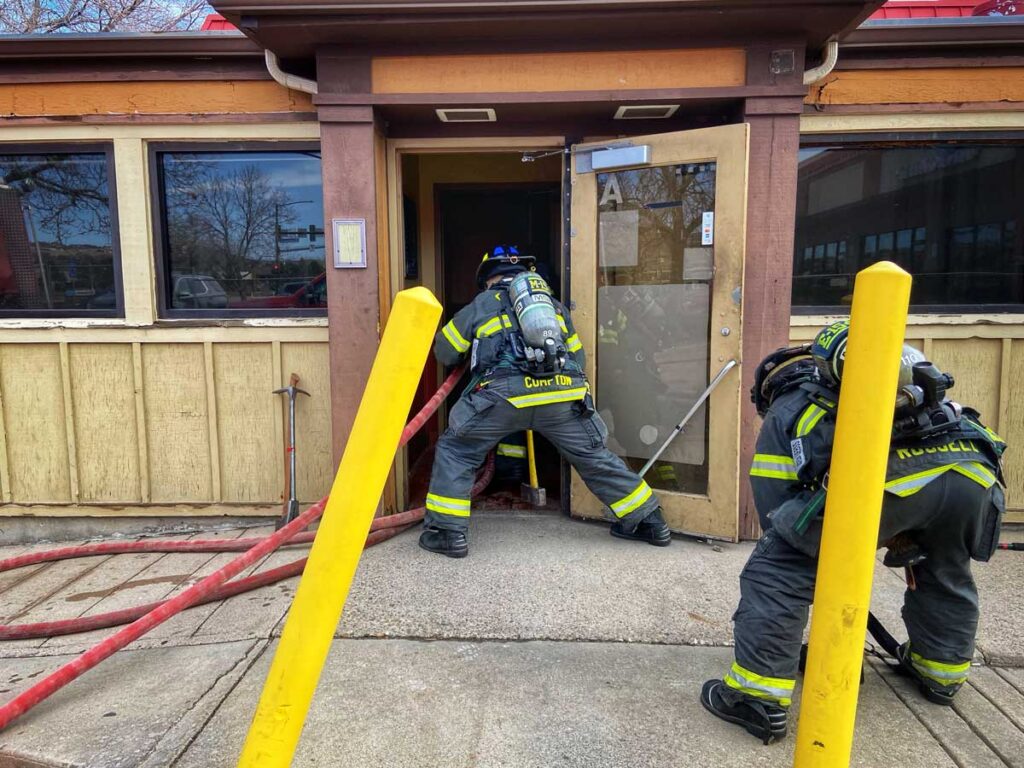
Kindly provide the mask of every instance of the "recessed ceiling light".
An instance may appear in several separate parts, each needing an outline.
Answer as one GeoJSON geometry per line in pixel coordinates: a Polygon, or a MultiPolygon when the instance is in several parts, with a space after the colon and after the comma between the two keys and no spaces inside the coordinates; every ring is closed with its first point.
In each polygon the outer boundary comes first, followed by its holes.
{"type": "Polygon", "coordinates": [[[496,122],[496,113],[494,108],[438,108],[436,113],[440,120],[444,122],[496,122]]]}
{"type": "Polygon", "coordinates": [[[614,118],[617,120],[640,119],[664,119],[672,117],[678,109],[679,105],[625,105],[619,106],[614,118]]]}

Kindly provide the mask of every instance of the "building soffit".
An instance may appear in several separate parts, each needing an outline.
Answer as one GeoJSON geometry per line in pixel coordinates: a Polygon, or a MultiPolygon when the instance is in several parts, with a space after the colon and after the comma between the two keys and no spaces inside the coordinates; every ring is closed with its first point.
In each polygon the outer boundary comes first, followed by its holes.
{"type": "Polygon", "coordinates": [[[500,2],[364,0],[360,2],[330,2],[326,0],[212,0],[215,8],[258,44],[273,51],[286,63],[308,67],[319,52],[328,49],[343,50],[349,56],[666,49],[749,46],[768,40],[797,40],[811,51],[810,60],[827,40],[848,33],[882,5],[882,0],[716,0],[504,0],[500,2]]]}

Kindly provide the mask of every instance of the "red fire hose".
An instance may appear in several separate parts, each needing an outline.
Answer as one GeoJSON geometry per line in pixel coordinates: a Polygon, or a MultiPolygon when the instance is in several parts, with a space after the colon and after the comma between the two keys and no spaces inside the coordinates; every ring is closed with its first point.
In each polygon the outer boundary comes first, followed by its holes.
{"type": "MultiPolygon", "coordinates": [[[[0,641],[46,638],[79,633],[128,624],[162,605],[164,601],[158,601],[111,612],[69,619],[28,624],[0,625],[0,641]]],[[[300,575],[307,559],[301,559],[270,570],[221,585],[194,603],[190,607],[214,602],[300,575]]],[[[405,531],[422,520],[425,508],[419,508],[375,520],[365,543],[367,548],[391,538],[405,531]]],[[[209,540],[190,542],[202,545],[201,552],[217,552],[244,551],[263,539],[254,538],[228,541],[209,540]],[[251,542],[243,547],[243,542],[251,542]]],[[[490,454],[472,490],[472,495],[476,496],[484,490],[493,478],[495,465],[494,456],[490,454]]],[[[179,552],[181,549],[166,550],[160,545],[188,543],[172,541],[155,541],[151,542],[130,542],[154,544],[155,548],[117,551],[148,552],[179,552]]],[[[313,541],[314,532],[297,534],[288,544],[313,541]]],[[[0,572],[19,566],[3,567],[17,558],[0,561],[0,572]]],[[[57,552],[73,552],[76,548],[70,547],[38,554],[51,554],[57,552]]],[[[61,558],[49,557],[46,561],[84,556],[71,554],[61,558]]],[[[90,552],[86,554],[110,554],[110,552],[90,552]]]]}
{"type": "MultiPolygon", "coordinates": [[[[243,554],[169,600],[116,613],[143,612],[133,623],[115,633],[37,683],[0,708],[0,730],[73,680],[150,630],[186,608],[243,591],[239,586],[247,582],[250,589],[272,582],[265,580],[274,572],[279,579],[300,573],[303,560],[230,584],[225,583],[243,570],[288,541],[297,539],[303,530],[319,518],[327,502],[326,497],[274,533],[257,541],[243,554]],[[227,590],[217,598],[218,590],[227,590]]],[[[407,425],[398,444],[403,447],[434,413],[462,376],[464,369],[460,367],[450,375],[431,399],[407,425]]],[[[180,542],[117,542],[80,547],[62,548],[63,557],[103,554],[110,554],[109,550],[96,551],[100,546],[119,547],[123,544],[160,545],[175,545],[175,549],[120,549],[116,551],[232,551],[228,549],[188,549],[189,544],[210,547],[210,541],[180,542]]],[[[422,518],[422,508],[375,521],[389,520],[390,525],[380,525],[368,535],[367,545],[390,538],[422,518]]],[[[28,564],[63,559],[52,557],[25,562],[24,557],[5,560],[6,570],[28,564]]],[[[221,547],[240,546],[245,539],[234,542],[217,542],[221,547]]],[[[88,617],[83,621],[96,621],[102,617],[88,617]]],[[[72,631],[82,631],[101,627],[93,626],[72,631]]],[[[131,620],[132,616],[124,615],[122,621],[131,620]]],[[[307,534],[310,542],[315,534],[307,534]]]]}

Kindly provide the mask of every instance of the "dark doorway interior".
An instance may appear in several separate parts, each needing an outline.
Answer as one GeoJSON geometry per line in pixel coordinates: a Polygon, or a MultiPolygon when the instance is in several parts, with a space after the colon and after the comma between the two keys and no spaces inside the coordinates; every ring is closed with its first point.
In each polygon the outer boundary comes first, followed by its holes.
{"type": "MultiPolygon", "coordinates": [[[[520,253],[533,255],[537,260],[537,269],[559,295],[561,270],[560,187],[559,182],[435,185],[436,243],[439,269],[438,282],[443,288],[444,319],[448,319],[470,302],[477,293],[476,272],[484,254],[498,244],[518,246],[520,253]]],[[[539,482],[546,489],[549,502],[557,505],[560,495],[561,474],[559,457],[551,446],[538,437],[536,446],[539,482]]],[[[504,461],[500,463],[498,476],[488,490],[488,498],[481,503],[507,507],[511,497],[518,498],[519,481],[504,461]]],[[[413,466],[410,475],[410,496],[414,499],[425,491],[429,476],[428,456],[424,455],[413,466]]],[[[458,388],[447,401],[449,410],[461,392],[458,388]]]]}
{"type": "Polygon", "coordinates": [[[445,314],[448,318],[471,301],[478,291],[475,275],[483,255],[498,244],[518,246],[521,253],[536,256],[538,270],[557,293],[559,289],[558,279],[560,232],[557,226],[560,214],[560,189],[558,184],[538,184],[486,185],[449,187],[441,186],[437,189],[438,233],[438,250],[443,277],[445,314]]]}

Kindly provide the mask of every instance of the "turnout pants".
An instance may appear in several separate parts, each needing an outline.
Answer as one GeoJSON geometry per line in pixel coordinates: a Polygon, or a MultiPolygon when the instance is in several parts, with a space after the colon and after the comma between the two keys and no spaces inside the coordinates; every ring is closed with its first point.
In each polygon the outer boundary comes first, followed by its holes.
{"type": "MultiPolygon", "coordinates": [[[[881,519],[880,544],[898,533],[909,532],[927,554],[927,559],[913,567],[917,586],[905,592],[902,614],[910,640],[909,657],[916,671],[923,675],[928,685],[946,693],[953,693],[967,680],[978,620],[978,597],[970,566],[971,558],[986,560],[991,555],[1001,516],[1001,490],[997,485],[987,489],[957,472],[947,471],[912,496],[901,498],[886,493],[881,519]]],[[[757,544],[740,576],[741,600],[733,618],[735,625],[735,662],[725,678],[732,699],[751,696],[789,706],[797,672],[802,639],[814,593],[817,560],[791,546],[775,530],[769,529],[757,544]]]]}
{"type": "Polygon", "coordinates": [[[650,487],[617,456],[606,448],[607,428],[593,407],[591,397],[580,400],[517,408],[504,399],[498,392],[490,388],[465,393],[449,414],[449,426],[438,441],[427,500],[426,527],[462,531],[467,530],[470,513],[470,495],[476,472],[490,450],[509,434],[529,429],[545,437],[578,472],[589,488],[629,530],[660,506],[650,487]]]}

